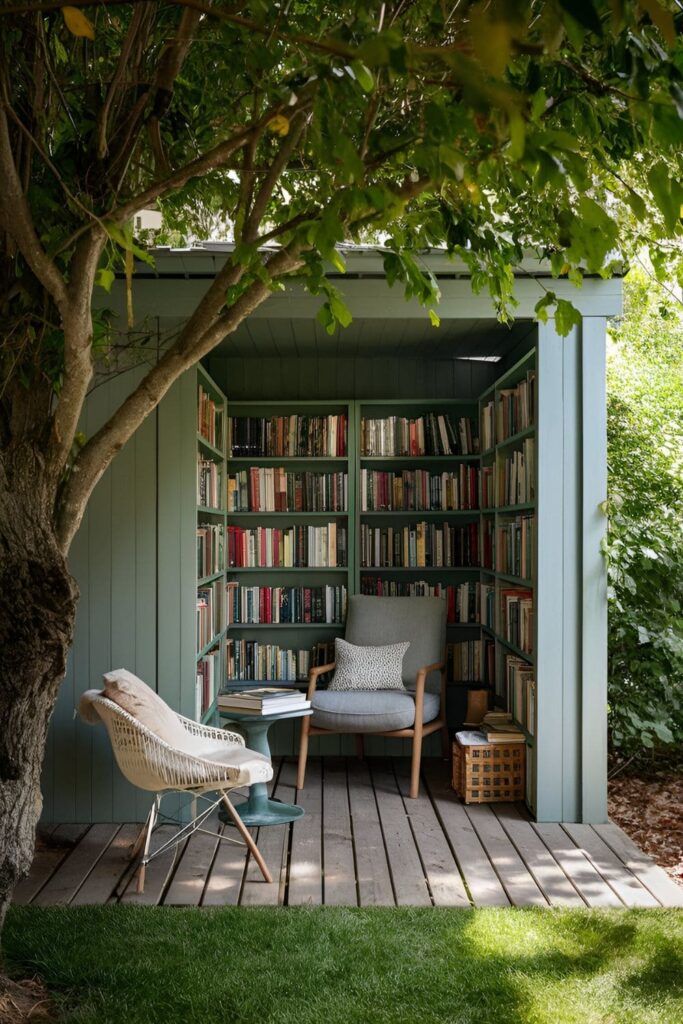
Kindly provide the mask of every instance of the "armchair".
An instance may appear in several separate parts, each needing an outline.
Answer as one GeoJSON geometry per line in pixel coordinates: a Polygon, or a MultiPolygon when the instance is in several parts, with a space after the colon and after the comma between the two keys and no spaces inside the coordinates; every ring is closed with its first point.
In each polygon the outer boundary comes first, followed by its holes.
{"type": "Polygon", "coordinates": [[[318,690],[318,679],[335,668],[334,663],[314,668],[309,674],[307,698],[312,702],[313,715],[302,722],[297,781],[297,789],[303,789],[310,735],[349,733],[357,735],[360,754],[363,735],[369,734],[412,739],[410,797],[418,796],[422,738],[441,730],[445,757],[448,751],[448,730],[446,720],[446,602],[440,598],[408,597],[390,598],[356,595],[349,598],[345,639],[356,646],[374,646],[409,641],[410,645],[404,657],[402,673],[405,690],[318,690]]]}

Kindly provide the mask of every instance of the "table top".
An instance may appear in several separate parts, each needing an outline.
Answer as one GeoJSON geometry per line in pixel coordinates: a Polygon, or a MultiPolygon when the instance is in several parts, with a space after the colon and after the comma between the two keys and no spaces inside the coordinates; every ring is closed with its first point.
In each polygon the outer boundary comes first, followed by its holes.
{"type": "Polygon", "coordinates": [[[292,718],[309,716],[313,713],[311,707],[283,712],[266,715],[241,712],[218,708],[218,713],[220,717],[229,721],[242,722],[272,722],[292,718]]]}

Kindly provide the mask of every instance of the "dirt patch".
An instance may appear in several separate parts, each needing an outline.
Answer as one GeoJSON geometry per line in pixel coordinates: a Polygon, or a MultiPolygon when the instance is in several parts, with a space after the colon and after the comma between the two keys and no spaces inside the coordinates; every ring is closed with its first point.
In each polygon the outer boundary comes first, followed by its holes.
{"type": "Polygon", "coordinates": [[[45,1024],[56,1021],[54,1006],[46,989],[36,978],[22,981],[15,981],[0,977],[0,1024],[45,1024]]]}
{"type": "Polygon", "coordinates": [[[632,838],[634,842],[666,870],[673,879],[683,886],[683,754],[659,755],[651,760],[637,764],[614,761],[611,765],[611,776],[609,784],[609,815],[632,838]]]}

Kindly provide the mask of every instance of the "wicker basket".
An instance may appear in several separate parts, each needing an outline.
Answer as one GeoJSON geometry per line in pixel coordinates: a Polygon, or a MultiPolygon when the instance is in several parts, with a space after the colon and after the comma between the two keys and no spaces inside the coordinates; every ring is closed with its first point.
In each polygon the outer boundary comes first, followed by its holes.
{"type": "Polygon", "coordinates": [[[453,788],[466,804],[525,800],[525,770],[526,760],[524,743],[467,744],[462,746],[457,739],[453,742],[453,788]]]}

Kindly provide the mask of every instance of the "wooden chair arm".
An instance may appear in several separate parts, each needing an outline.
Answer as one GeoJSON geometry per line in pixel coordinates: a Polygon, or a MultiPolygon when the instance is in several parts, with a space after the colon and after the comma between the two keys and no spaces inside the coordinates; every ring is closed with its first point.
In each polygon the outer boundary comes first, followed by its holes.
{"type": "Polygon", "coordinates": [[[415,697],[416,711],[416,721],[422,722],[422,712],[424,701],[424,697],[426,678],[431,672],[439,670],[441,673],[441,714],[445,714],[446,664],[445,660],[418,669],[416,677],[415,697]]]}
{"type": "Polygon", "coordinates": [[[309,670],[308,682],[307,699],[312,701],[317,685],[317,681],[320,676],[335,669],[336,663],[333,662],[326,665],[315,667],[309,670]]]}

